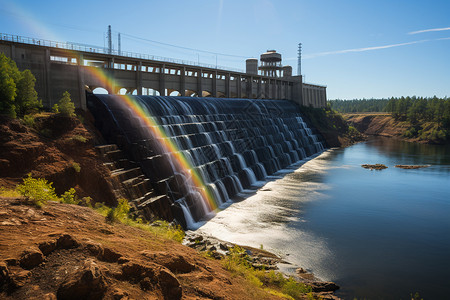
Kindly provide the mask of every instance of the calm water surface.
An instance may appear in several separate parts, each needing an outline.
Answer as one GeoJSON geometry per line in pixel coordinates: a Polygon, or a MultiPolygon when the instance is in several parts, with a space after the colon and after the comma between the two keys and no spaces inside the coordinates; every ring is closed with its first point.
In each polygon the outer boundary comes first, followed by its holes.
{"type": "MultiPolygon", "coordinates": [[[[255,195],[241,202],[233,204],[199,229],[203,233],[212,235],[221,239],[267,249],[284,256],[288,261],[308,269],[321,279],[335,281],[342,287],[338,295],[346,299],[360,298],[373,299],[409,299],[409,294],[418,291],[424,299],[450,299],[450,147],[419,145],[382,138],[377,138],[347,148],[328,151],[307,162],[293,172],[268,183],[255,195]],[[382,163],[390,168],[379,171],[369,171],[360,166],[366,163],[382,163]],[[393,168],[397,164],[429,164],[428,168],[412,170],[393,168]]],[[[286,266],[287,272],[296,270],[291,266],[286,266]]]]}

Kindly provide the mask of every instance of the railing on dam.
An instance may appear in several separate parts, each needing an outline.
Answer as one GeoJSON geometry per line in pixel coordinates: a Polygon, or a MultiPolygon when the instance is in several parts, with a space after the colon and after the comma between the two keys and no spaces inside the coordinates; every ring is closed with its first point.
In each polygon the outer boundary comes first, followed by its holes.
{"type": "Polygon", "coordinates": [[[126,51],[120,51],[103,47],[69,42],[60,42],[42,39],[33,38],[10,34],[0,33],[0,40],[8,41],[26,44],[70,50],[84,52],[112,55],[120,56],[139,59],[151,60],[165,62],[188,65],[213,69],[217,69],[242,73],[244,73],[244,70],[240,69],[201,63],[192,61],[183,60],[164,57],[132,52],[126,51]]]}

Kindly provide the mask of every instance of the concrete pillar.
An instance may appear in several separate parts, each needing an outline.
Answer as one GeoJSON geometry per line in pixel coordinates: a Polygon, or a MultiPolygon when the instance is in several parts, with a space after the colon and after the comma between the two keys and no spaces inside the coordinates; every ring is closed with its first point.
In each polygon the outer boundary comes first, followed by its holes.
{"type": "Polygon", "coordinates": [[[143,89],[142,82],[142,61],[139,61],[137,65],[136,66],[136,81],[137,95],[142,95],[142,87],[143,89]]]}
{"type": "Polygon", "coordinates": [[[181,96],[186,96],[186,69],[185,67],[181,67],[180,72],[180,91],[181,96]]]}
{"type": "Polygon", "coordinates": [[[267,79],[266,77],[265,86],[265,97],[266,99],[270,99],[270,79],[267,79]]]}
{"type": "Polygon", "coordinates": [[[262,79],[260,76],[257,80],[257,98],[262,98],[262,79]]]}
{"type": "Polygon", "coordinates": [[[246,76],[246,90],[247,98],[251,99],[252,98],[253,90],[253,78],[252,76],[248,76],[247,78],[246,76]]]}
{"type": "Polygon", "coordinates": [[[197,91],[198,97],[202,97],[202,90],[203,92],[202,83],[203,83],[202,76],[202,69],[198,69],[197,74],[197,91]]]}
{"type": "Polygon", "coordinates": [[[277,99],[281,99],[281,87],[283,83],[281,80],[277,80],[277,99]]]}
{"type": "Polygon", "coordinates": [[[160,66],[159,87],[159,91],[161,96],[165,96],[166,95],[165,86],[165,64],[164,64],[160,66]]]}
{"type": "Polygon", "coordinates": [[[10,58],[15,61],[16,61],[15,52],[15,45],[13,44],[11,44],[10,53],[10,58]]]}
{"type": "Polygon", "coordinates": [[[84,72],[84,60],[83,55],[81,52],[77,58],[77,63],[78,83],[79,87],[80,103],[80,108],[84,110],[88,109],[87,108],[86,99],[85,87],[84,72]]]}
{"type": "Polygon", "coordinates": [[[54,104],[51,98],[51,94],[50,93],[51,89],[50,82],[50,51],[47,47],[45,50],[44,64],[45,90],[45,95],[43,95],[44,100],[45,104],[46,104],[51,108],[54,104]]]}
{"type": "Polygon", "coordinates": [[[213,78],[212,79],[212,97],[217,97],[217,70],[215,70],[212,74],[213,78]]]}
{"type": "Polygon", "coordinates": [[[225,76],[225,96],[226,98],[230,98],[231,93],[230,88],[230,80],[231,74],[229,73],[228,72],[225,76]]]}
{"type": "Polygon", "coordinates": [[[293,76],[292,79],[293,83],[292,84],[292,97],[291,99],[296,103],[300,105],[305,105],[304,102],[304,95],[305,93],[302,82],[302,76],[300,75],[298,76],[293,76]]]}
{"type": "Polygon", "coordinates": [[[241,76],[239,75],[236,77],[235,77],[237,81],[236,87],[237,91],[236,90],[237,94],[237,98],[242,98],[242,91],[241,76]]]}

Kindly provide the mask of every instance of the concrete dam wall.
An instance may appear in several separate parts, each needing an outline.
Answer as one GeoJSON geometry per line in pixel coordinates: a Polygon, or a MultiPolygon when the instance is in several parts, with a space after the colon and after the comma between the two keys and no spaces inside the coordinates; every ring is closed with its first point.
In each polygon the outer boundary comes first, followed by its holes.
{"type": "Polygon", "coordinates": [[[272,174],[292,164],[324,150],[322,138],[304,122],[299,106],[291,101],[283,100],[180,97],[158,96],[144,96],[94,95],[90,94],[87,98],[88,107],[95,118],[96,126],[109,143],[117,144],[130,160],[138,164],[150,182],[148,186],[166,197],[132,203],[133,210],[145,217],[146,210],[156,207],[165,211],[156,214],[167,219],[174,218],[186,228],[196,228],[196,223],[213,215],[215,210],[228,204],[234,199],[245,196],[246,191],[256,188],[272,174]]]}

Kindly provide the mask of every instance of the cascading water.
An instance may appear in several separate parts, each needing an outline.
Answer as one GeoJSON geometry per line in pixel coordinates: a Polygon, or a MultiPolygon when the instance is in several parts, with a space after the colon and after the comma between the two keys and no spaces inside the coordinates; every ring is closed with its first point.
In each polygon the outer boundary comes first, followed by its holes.
{"type": "Polygon", "coordinates": [[[245,190],[257,187],[257,183],[266,180],[268,176],[300,160],[324,150],[321,137],[315,134],[303,120],[299,107],[292,102],[285,100],[206,98],[157,96],[127,96],[131,104],[124,103],[123,97],[112,95],[88,95],[88,106],[95,118],[97,127],[108,142],[117,144],[131,159],[139,164],[158,192],[169,196],[172,213],[185,227],[191,228],[214,210],[245,190]],[[206,195],[210,195],[210,199],[204,199],[206,195]]]}

